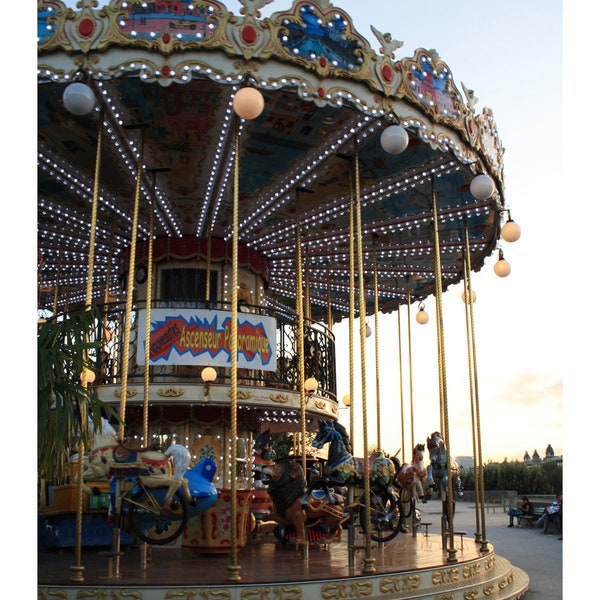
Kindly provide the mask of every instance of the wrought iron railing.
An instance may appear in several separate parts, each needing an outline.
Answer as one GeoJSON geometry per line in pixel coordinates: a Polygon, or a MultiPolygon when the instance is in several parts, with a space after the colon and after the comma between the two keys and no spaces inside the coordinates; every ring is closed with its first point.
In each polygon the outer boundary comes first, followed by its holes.
{"type": "MultiPolygon", "coordinates": [[[[276,371],[265,371],[257,369],[238,369],[238,384],[272,387],[290,390],[299,390],[299,368],[297,352],[298,323],[295,314],[284,315],[279,309],[276,315],[271,311],[262,307],[245,305],[242,310],[256,314],[275,316],[277,323],[276,366],[276,371]]],[[[126,314],[124,302],[100,305],[101,320],[98,332],[99,339],[103,339],[102,348],[95,359],[97,366],[96,381],[98,385],[119,384],[122,380],[122,364],[126,314]]],[[[304,346],[305,378],[314,377],[319,383],[319,394],[336,400],[335,341],[333,334],[325,324],[305,319],[304,328],[304,346]]],[[[138,335],[144,331],[145,323],[140,318],[140,311],[147,307],[143,302],[133,307],[131,315],[127,382],[138,383],[145,381],[144,365],[137,362],[138,335]]],[[[154,365],[149,367],[149,383],[170,383],[191,380],[201,381],[200,373],[204,365],[193,366],[171,365],[154,365]]],[[[169,301],[169,308],[206,309],[231,311],[230,302],[192,302],[177,303],[169,301]]],[[[229,367],[217,367],[217,383],[228,383],[231,379],[229,367]]],[[[152,304],[152,308],[165,307],[165,302],[156,299],[152,304]]]]}

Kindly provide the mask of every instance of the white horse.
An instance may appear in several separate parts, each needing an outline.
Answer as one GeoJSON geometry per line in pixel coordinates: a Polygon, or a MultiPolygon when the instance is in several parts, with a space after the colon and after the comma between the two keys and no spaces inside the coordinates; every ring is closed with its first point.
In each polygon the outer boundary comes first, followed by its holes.
{"type": "Polygon", "coordinates": [[[167,487],[168,491],[165,497],[165,504],[171,499],[179,487],[183,488],[187,500],[192,501],[187,479],[184,475],[191,462],[191,455],[186,448],[178,444],[172,445],[163,453],[151,448],[131,449],[126,447],[117,441],[116,432],[107,420],[102,417],[102,431],[94,436],[92,442],[92,447],[84,464],[83,481],[84,490],[91,495],[94,490],[84,482],[104,478],[110,475],[119,476],[125,476],[135,472],[143,484],[150,488],[167,487]]]}
{"type": "Polygon", "coordinates": [[[424,456],[425,444],[417,444],[413,450],[412,460],[411,464],[406,463],[402,464],[397,474],[397,478],[402,487],[406,487],[410,489],[412,498],[416,501],[419,499],[423,500],[425,497],[423,486],[423,481],[427,480],[427,469],[424,463],[424,456]]]}

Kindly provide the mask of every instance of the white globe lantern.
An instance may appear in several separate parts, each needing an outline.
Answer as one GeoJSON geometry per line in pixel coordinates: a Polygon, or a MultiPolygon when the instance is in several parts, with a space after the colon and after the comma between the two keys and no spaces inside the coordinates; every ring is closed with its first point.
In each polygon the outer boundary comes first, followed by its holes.
{"type": "Polygon", "coordinates": [[[211,383],[215,381],[217,376],[217,372],[216,371],[213,367],[209,366],[207,366],[202,370],[201,375],[202,381],[205,383],[211,383]]]}
{"type": "Polygon", "coordinates": [[[470,190],[472,195],[479,200],[484,200],[490,197],[494,191],[494,182],[487,174],[479,174],[472,179],[470,186],[470,190]]]}
{"type": "Polygon", "coordinates": [[[511,271],[511,266],[509,262],[505,260],[503,254],[502,249],[499,252],[499,258],[494,266],[494,270],[495,274],[499,277],[505,277],[509,275],[511,271]]]}
{"type": "Polygon", "coordinates": [[[473,303],[475,302],[477,298],[476,294],[474,290],[470,290],[470,294],[469,292],[466,296],[464,290],[461,296],[463,302],[467,301],[465,300],[467,296],[470,298],[472,304],[473,303]]]}
{"type": "Polygon", "coordinates": [[[368,321],[365,325],[365,337],[368,338],[372,335],[372,329],[369,324],[368,321]]]}
{"type": "Polygon", "coordinates": [[[409,141],[409,136],[405,128],[399,125],[391,125],[383,131],[380,137],[380,143],[384,150],[390,154],[400,154],[407,148],[409,141]]]}
{"type": "Polygon", "coordinates": [[[424,307],[420,307],[418,313],[417,313],[415,318],[417,323],[422,325],[426,324],[429,320],[429,316],[427,312],[425,311],[424,307]]]}
{"type": "Polygon", "coordinates": [[[521,234],[521,227],[510,218],[504,225],[501,230],[501,235],[503,239],[507,242],[515,242],[520,238],[521,234]]]}
{"type": "Polygon", "coordinates": [[[248,120],[254,119],[260,115],[264,108],[264,99],[261,93],[253,87],[244,87],[237,91],[233,100],[233,108],[235,112],[240,118],[248,120]]]}
{"type": "Polygon", "coordinates": [[[93,110],[96,104],[96,99],[93,90],[85,84],[80,82],[75,82],[66,87],[63,93],[63,102],[67,110],[74,115],[81,116],[88,114],[93,110]]]}
{"type": "Polygon", "coordinates": [[[318,381],[313,377],[309,377],[311,378],[306,379],[304,383],[304,387],[305,391],[311,394],[317,391],[318,389],[318,381]]]}

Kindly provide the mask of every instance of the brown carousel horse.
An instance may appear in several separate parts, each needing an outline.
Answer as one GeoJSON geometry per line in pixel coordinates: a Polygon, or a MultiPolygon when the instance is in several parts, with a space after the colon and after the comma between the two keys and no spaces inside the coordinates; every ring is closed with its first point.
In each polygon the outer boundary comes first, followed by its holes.
{"type": "Polygon", "coordinates": [[[271,517],[285,532],[285,526],[292,526],[295,530],[297,546],[307,545],[307,530],[316,530],[318,526],[324,527],[326,531],[323,537],[317,541],[321,544],[327,544],[333,541],[339,541],[341,534],[341,525],[344,519],[344,498],[328,489],[323,490],[313,489],[307,491],[303,468],[298,462],[291,460],[285,460],[277,463],[272,467],[272,475],[267,490],[273,501],[274,513],[271,517]]]}

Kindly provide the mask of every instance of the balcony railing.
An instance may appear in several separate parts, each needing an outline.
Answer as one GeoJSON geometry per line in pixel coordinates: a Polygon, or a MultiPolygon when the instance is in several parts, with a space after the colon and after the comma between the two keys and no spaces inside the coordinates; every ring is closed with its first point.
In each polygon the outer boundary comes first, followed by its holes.
{"type": "MultiPolygon", "coordinates": [[[[277,314],[264,308],[245,304],[240,310],[247,312],[275,317],[277,322],[276,371],[267,371],[256,369],[238,369],[238,384],[270,387],[292,391],[299,390],[299,368],[297,347],[298,326],[295,313],[285,314],[278,310],[277,314]]],[[[335,341],[332,331],[322,323],[305,319],[304,328],[304,378],[314,377],[319,383],[319,394],[336,400],[335,341]]],[[[100,339],[104,330],[104,343],[96,361],[97,365],[96,381],[98,385],[120,384],[122,380],[122,363],[126,313],[124,304],[112,303],[100,305],[101,318],[98,334],[100,339]]],[[[200,372],[207,363],[192,366],[180,365],[151,365],[149,369],[149,383],[166,383],[183,382],[187,380],[201,381],[200,372]]],[[[146,308],[146,303],[141,303],[132,309],[130,327],[128,382],[143,383],[145,375],[144,365],[137,363],[138,334],[146,328],[140,317],[140,311],[146,308]]],[[[154,300],[152,308],[219,310],[230,311],[232,306],[227,302],[181,302],[154,300]]],[[[217,366],[217,383],[228,383],[231,379],[230,368],[217,366]]]]}

